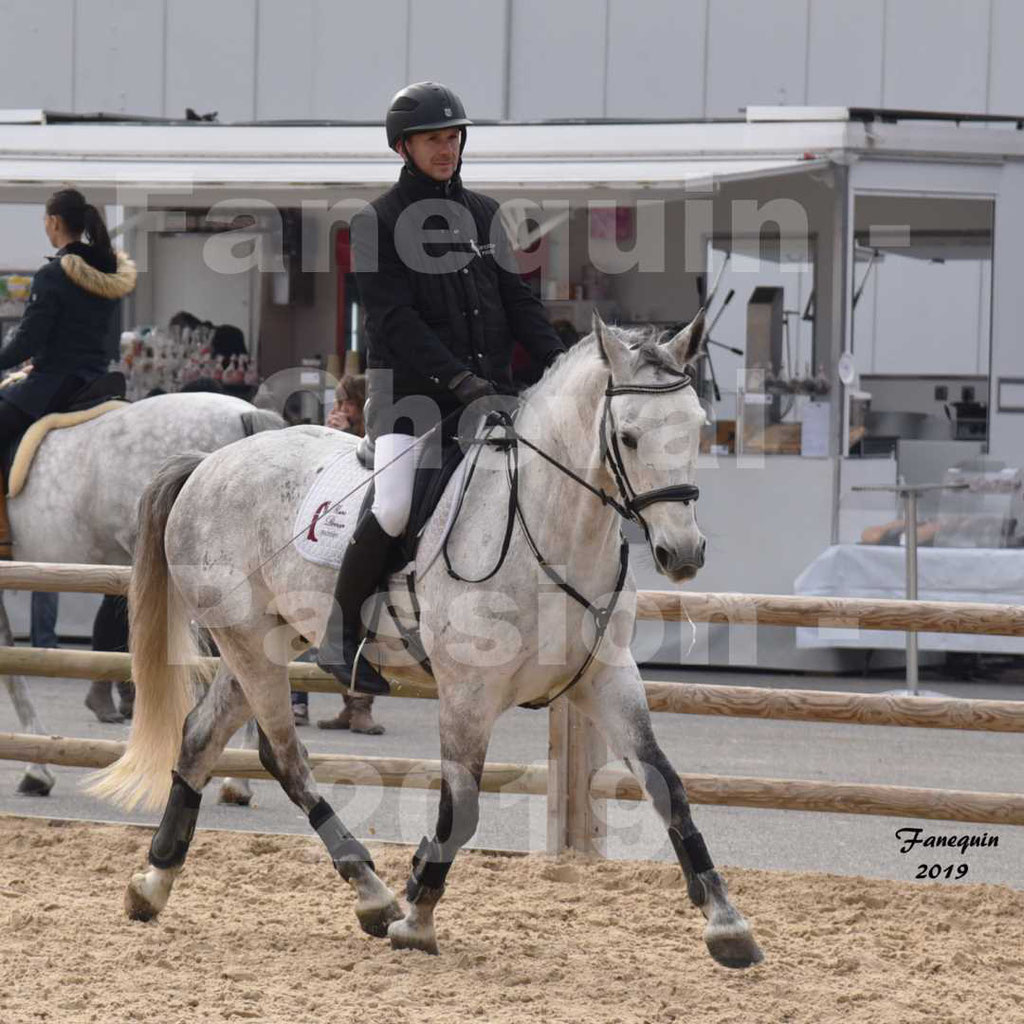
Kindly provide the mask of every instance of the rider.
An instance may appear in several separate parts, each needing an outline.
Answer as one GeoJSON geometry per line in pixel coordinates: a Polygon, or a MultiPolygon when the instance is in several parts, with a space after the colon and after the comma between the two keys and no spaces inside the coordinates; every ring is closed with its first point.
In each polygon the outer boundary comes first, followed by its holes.
{"type": "MultiPolygon", "coordinates": [[[[493,220],[499,214],[497,201],[462,186],[460,173],[469,120],[459,97],[443,84],[424,82],[407,86],[393,97],[386,116],[387,143],[404,160],[398,183],[352,219],[356,280],[367,321],[370,395],[366,410],[367,432],[375,443],[375,494],[372,510],[360,521],[343,558],[325,638],[320,645],[318,664],[348,686],[352,678],[363,603],[375,592],[388,561],[392,540],[400,536],[409,518],[415,466],[422,453],[407,451],[440,421],[443,439],[449,442],[457,430],[459,409],[500,392],[512,393],[510,362],[514,339],[522,343],[533,358],[546,367],[564,350],[540,303],[515,271],[507,236],[493,220]],[[383,374],[388,375],[391,402],[378,386],[383,374]],[[425,404],[433,415],[421,416],[425,404]]],[[[365,692],[388,693],[388,683],[361,657],[354,685],[365,692]]]]}
{"type": "MultiPolygon", "coordinates": [[[[122,253],[115,253],[100,212],[75,188],[64,188],[53,193],[45,203],[44,227],[48,240],[58,251],[33,277],[30,296],[24,313],[10,341],[0,349],[0,371],[8,370],[32,359],[31,369],[25,378],[0,389],[0,451],[5,448],[41,416],[63,409],[75,394],[105,373],[111,360],[113,322],[119,300],[133,290],[136,280],[135,265],[122,253]]],[[[6,487],[0,487],[0,558],[11,558],[11,545],[5,498],[6,487]]]]}

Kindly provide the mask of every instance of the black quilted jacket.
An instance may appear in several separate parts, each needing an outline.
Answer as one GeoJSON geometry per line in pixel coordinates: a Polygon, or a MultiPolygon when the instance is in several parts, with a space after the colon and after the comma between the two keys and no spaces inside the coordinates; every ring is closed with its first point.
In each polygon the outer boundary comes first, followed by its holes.
{"type": "Polygon", "coordinates": [[[507,237],[498,220],[498,205],[494,199],[464,188],[457,173],[448,183],[438,183],[405,167],[396,185],[351,221],[357,286],[367,315],[369,367],[393,370],[395,395],[424,394],[450,400],[449,385],[465,369],[490,380],[501,392],[513,392],[510,363],[514,341],[520,341],[535,360],[546,366],[564,349],[542,306],[515,271],[507,237]]]}

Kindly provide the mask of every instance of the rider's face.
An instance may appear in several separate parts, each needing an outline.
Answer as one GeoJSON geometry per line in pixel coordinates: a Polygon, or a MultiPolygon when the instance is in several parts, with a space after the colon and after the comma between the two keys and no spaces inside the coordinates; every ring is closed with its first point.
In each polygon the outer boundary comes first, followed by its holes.
{"type": "Polygon", "coordinates": [[[421,132],[410,135],[403,141],[399,141],[399,152],[403,149],[420,171],[436,181],[441,182],[449,180],[453,175],[458,164],[461,139],[461,131],[455,127],[433,131],[421,132]]]}

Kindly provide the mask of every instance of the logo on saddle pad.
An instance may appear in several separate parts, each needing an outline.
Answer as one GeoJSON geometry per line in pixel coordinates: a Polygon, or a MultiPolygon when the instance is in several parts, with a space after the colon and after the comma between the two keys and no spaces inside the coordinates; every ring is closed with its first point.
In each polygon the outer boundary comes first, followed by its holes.
{"type": "Polygon", "coordinates": [[[316,544],[319,540],[315,533],[316,527],[320,519],[326,514],[333,504],[329,501],[324,501],[318,506],[311,519],[306,537],[310,541],[316,544]]]}

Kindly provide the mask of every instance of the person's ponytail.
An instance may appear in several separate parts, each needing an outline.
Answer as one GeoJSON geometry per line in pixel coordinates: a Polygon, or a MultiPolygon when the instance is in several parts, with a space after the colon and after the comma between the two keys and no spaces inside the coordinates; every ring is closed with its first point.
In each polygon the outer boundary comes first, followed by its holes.
{"type": "Polygon", "coordinates": [[[84,208],[84,215],[83,219],[84,233],[90,243],[100,256],[113,261],[117,261],[106,226],[102,216],[96,207],[87,203],[84,208]]]}
{"type": "Polygon", "coordinates": [[[105,223],[98,209],[86,201],[84,195],[75,188],[67,187],[54,192],[46,202],[46,212],[62,219],[67,230],[74,236],[85,235],[101,260],[110,264],[112,269],[117,261],[105,223]]]}

